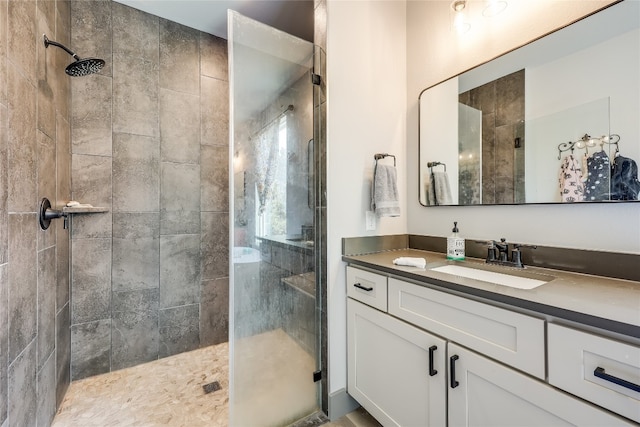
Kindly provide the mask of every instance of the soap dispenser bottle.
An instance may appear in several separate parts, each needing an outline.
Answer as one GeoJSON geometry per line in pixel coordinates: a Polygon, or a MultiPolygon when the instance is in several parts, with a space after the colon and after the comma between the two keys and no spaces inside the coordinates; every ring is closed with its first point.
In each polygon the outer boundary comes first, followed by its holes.
{"type": "Polygon", "coordinates": [[[459,231],[457,227],[457,222],[454,222],[454,226],[452,230],[452,235],[447,238],[447,259],[452,260],[456,260],[460,261],[465,259],[465,240],[459,236],[459,231]]]}

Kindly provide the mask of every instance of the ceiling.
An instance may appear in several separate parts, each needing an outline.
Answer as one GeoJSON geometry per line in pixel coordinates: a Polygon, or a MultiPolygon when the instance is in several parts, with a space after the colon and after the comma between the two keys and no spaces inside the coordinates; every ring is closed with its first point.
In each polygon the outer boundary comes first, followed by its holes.
{"type": "Polygon", "coordinates": [[[308,0],[114,0],[118,2],[146,12],[213,35],[227,39],[227,9],[234,10],[245,16],[266,24],[308,41],[313,41],[313,14],[314,0],[308,0]]]}

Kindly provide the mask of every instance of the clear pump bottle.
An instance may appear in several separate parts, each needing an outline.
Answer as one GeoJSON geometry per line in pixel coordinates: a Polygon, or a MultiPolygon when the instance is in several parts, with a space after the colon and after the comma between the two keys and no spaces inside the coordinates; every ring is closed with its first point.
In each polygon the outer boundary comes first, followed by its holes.
{"type": "Polygon", "coordinates": [[[460,261],[465,259],[465,240],[459,236],[459,231],[457,227],[457,222],[454,222],[454,226],[452,230],[452,235],[447,238],[447,259],[460,261]]]}

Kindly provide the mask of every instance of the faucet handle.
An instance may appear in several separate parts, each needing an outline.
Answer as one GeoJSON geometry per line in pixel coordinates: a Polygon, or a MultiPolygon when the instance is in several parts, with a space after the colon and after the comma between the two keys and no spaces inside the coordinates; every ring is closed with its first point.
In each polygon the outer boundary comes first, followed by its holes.
{"type": "Polygon", "coordinates": [[[522,253],[520,249],[521,248],[526,248],[537,249],[536,245],[514,244],[511,253],[511,260],[515,267],[521,268],[525,267],[524,266],[522,262],[522,253]]]}
{"type": "Polygon", "coordinates": [[[496,260],[496,246],[497,242],[493,240],[490,240],[486,241],[475,241],[475,243],[487,245],[487,255],[486,262],[492,262],[496,260]]]}

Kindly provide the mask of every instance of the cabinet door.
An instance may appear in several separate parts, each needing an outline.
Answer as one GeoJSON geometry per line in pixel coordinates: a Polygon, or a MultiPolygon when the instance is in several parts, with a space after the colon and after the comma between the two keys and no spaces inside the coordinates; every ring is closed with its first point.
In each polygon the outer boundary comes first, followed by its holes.
{"type": "Polygon", "coordinates": [[[523,426],[607,426],[632,425],[628,421],[624,420],[553,388],[541,382],[454,344],[448,343],[449,371],[448,398],[449,426],[523,426]]]}
{"type": "Polygon", "coordinates": [[[348,392],[372,415],[385,426],[446,426],[446,386],[445,341],[381,312],[348,298],[347,302],[348,328],[348,392]]]}

